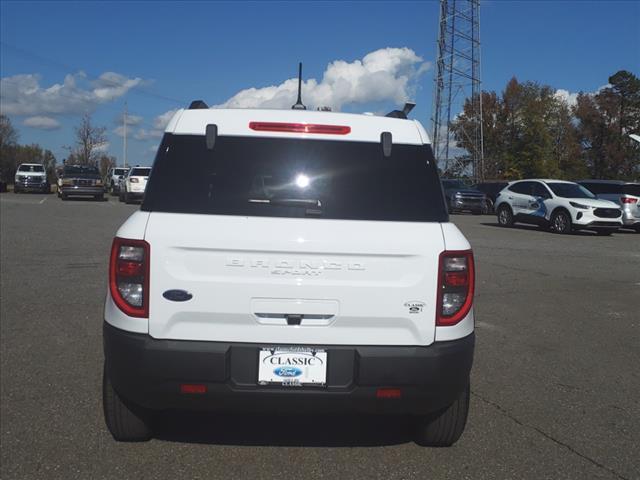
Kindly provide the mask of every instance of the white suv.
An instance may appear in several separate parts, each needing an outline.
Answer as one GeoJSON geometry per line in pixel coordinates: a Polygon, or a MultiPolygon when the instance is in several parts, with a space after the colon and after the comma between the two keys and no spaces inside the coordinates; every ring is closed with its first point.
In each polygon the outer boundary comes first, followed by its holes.
{"type": "Polygon", "coordinates": [[[415,415],[416,442],[426,445],[452,445],[464,431],[469,403],[469,380],[474,348],[474,262],[470,245],[449,218],[428,137],[421,124],[413,120],[313,111],[195,109],[179,110],[168,125],[155,161],[142,207],[119,228],[111,250],[109,285],[104,312],[104,410],[107,426],[116,440],[142,440],[152,436],[153,412],[169,409],[298,412],[365,412],[415,415]]]}
{"type": "Polygon", "coordinates": [[[618,205],[610,201],[597,199],[592,193],[577,183],[559,180],[541,179],[531,179],[511,183],[501,191],[496,199],[495,208],[499,224],[506,227],[511,226],[517,222],[537,225],[548,228],[558,233],[566,234],[579,229],[595,230],[598,235],[608,235],[622,227],[622,212],[618,205]]]}
{"type": "Polygon", "coordinates": [[[143,167],[137,166],[130,169],[119,182],[119,201],[129,203],[136,201],[142,200],[145,193],[147,182],[151,171],[151,167],[143,167]]]}

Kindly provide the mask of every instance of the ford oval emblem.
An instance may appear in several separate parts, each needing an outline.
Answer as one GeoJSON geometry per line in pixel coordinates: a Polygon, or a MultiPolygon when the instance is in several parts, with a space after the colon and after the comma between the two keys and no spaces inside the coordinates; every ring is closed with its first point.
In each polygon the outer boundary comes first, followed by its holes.
{"type": "Polygon", "coordinates": [[[280,377],[296,377],[301,375],[302,374],[302,370],[296,367],[286,366],[282,366],[284,367],[279,367],[275,369],[274,370],[275,375],[279,376],[280,377]]]}
{"type": "Polygon", "coordinates": [[[171,289],[173,290],[168,290],[163,293],[163,297],[171,301],[179,302],[183,302],[192,299],[193,295],[187,291],[176,289],[171,289]]]}

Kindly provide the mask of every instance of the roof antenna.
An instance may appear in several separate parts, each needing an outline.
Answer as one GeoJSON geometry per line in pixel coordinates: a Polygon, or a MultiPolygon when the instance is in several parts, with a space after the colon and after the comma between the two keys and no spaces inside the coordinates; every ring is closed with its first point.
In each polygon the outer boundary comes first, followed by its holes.
{"type": "Polygon", "coordinates": [[[298,88],[298,96],[296,104],[294,104],[291,108],[293,109],[306,110],[306,106],[302,103],[301,97],[301,93],[302,71],[302,62],[299,62],[298,88]]]}

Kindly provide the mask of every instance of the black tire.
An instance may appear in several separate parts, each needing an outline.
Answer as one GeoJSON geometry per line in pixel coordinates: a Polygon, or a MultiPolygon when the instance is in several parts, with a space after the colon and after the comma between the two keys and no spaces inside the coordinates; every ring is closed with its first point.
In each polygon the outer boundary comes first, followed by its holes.
{"type": "Polygon", "coordinates": [[[556,210],[551,217],[551,221],[550,226],[552,231],[559,234],[570,234],[572,231],[572,223],[570,214],[564,210],[556,210]]]}
{"type": "Polygon", "coordinates": [[[639,233],[640,235],[640,226],[636,226],[635,228],[634,226],[635,233],[639,233]]]}
{"type": "Polygon", "coordinates": [[[497,213],[497,217],[499,225],[505,227],[509,227],[513,226],[514,222],[513,213],[509,205],[503,204],[498,209],[497,213]]]}
{"type": "Polygon", "coordinates": [[[490,199],[486,199],[482,207],[482,214],[488,215],[494,213],[493,208],[493,204],[491,200],[490,199]]]}
{"type": "Polygon", "coordinates": [[[436,413],[419,418],[415,428],[414,439],[415,443],[422,446],[441,447],[447,447],[453,445],[461,436],[465,428],[468,415],[470,399],[470,387],[468,382],[465,388],[457,399],[450,405],[444,409],[436,413]]]}
{"type": "Polygon", "coordinates": [[[102,194],[94,196],[94,198],[95,200],[100,202],[104,201],[105,197],[104,199],[104,194],[102,194]]]}
{"type": "Polygon", "coordinates": [[[112,385],[105,366],[103,370],[103,407],[105,422],[107,427],[115,440],[129,442],[139,442],[149,440],[152,436],[153,432],[151,426],[151,417],[149,412],[122,399],[115,390],[112,385]]]}
{"type": "Polygon", "coordinates": [[[482,215],[483,211],[481,210],[476,210],[471,212],[473,213],[471,214],[476,215],[482,215]]]}
{"type": "Polygon", "coordinates": [[[124,196],[124,200],[126,204],[131,204],[132,202],[132,201],[128,193],[129,192],[125,192],[124,196]]]}
{"type": "Polygon", "coordinates": [[[119,202],[124,202],[124,196],[122,191],[120,190],[118,194],[119,200],[119,202]]]}
{"type": "Polygon", "coordinates": [[[61,199],[61,200],[65,201],[68,200],[68,196],[66,194],[62,193],[60,197],[61,199]]]}

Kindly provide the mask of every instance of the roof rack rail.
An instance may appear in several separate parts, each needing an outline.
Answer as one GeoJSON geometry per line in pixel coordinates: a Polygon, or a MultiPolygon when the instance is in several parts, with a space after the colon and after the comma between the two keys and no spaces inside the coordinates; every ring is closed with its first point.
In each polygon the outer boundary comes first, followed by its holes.
{"type": "Polygon", "coordinates": [[[207,109],[209,108],[207,104],[202,100],[196,100],[192,101],[188,108],[189,109],[207,109]]]}
{"type": "Polygon", "coordinates": [[[415,103],[411,102],[406,102],[403,108],[403,110],[395,110],[385,115],[386,117],[406,119],[408,118],[408,115],[413,109],[416,105],[415,103]]]}

